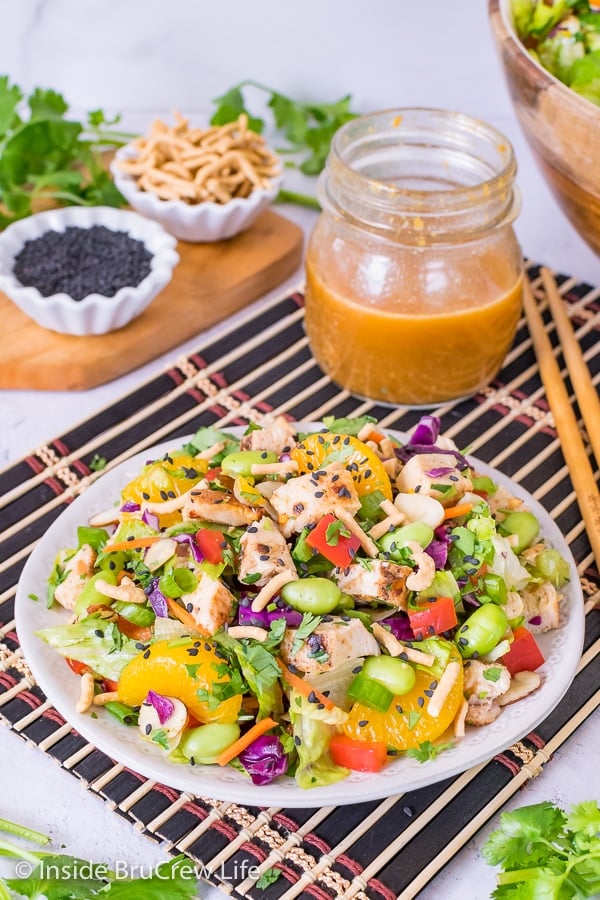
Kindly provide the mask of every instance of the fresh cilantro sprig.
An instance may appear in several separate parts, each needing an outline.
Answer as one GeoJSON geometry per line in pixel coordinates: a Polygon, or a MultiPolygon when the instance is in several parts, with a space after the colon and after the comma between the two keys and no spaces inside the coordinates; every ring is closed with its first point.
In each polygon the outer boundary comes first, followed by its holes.
{"type": "Polygon", "coordinates": [[[17,84],[11,84],[6,74],[0,77],[0,227],[4,227],[16,220],[30,215],[34,210],[34,204],[47,204],[93,206],[98,205],[119,207],[125,204],[100,156],[100,150],[121,145],[134,136],[114,129],[120,118],[108,119],[102,110],[90,111],[83,123],[67,117],[69,107],[63,96],[55,91],[37,87],[27,96],[17,84]]]}
{"type": "Polygon", "coordinates": [[[558,900],[599,896],[600,890],[600,809],[597,801],[585,801],[572,807],[569,814],[550,802],[534,804],[500,815],[500,828],[492,833],[481,851],[489,865],[500,865],[503,870],[497,877],[498,885],[492,896],[498,900],[505,898],[558,900]]]}
{"type": "MultiPolygon", "coordinates": [[[[324,167],[333,136],[340,127],[358,114],[351,109],[351,95],[347,95],[331,103],[305,103],[294,99],[249,78],[231,88],[213,101],[217,105],[210,124],[222,125],[235,120],[244,112],[248,117],[249,127],[260,134],[265,126],[265,120],[249,111],[246,96],[248,87],[269,96],[267,105],[272,114],[274,126],[287,142],[284,147],[277,147],[277,152],[288,157],[286,167],[297,168],[306,175],[318,175],[324,167]]],[[[278,201],[295,203],[319,209],[317,198],[282,189],[278,197],[278,201]]]]}
{"type": "MultiPolygon", "coordinates": [[[[0,855],[19,861],[26,861],[32,869],[27,877],[0,879],[0,899],[12,900],[18,896],[37,900],[42,897],[48,900],[91,900],[98,897],[114,900],[136,900],[142,896],[145,900],[193,900],[197,895],[197,878],[192,864],[183,854],[158,866],[152,874],[143,878],[119,878],[107,865],[52,852],[27,849],[12,841],[0,839],[0,855]]],[[[49,845],[50,838],[36,831],[4,819],[0,819],[0,830],[21,840],[41,846],[49,845]]]]}
{"type": "Polygon", "coordinates": [[[406,756],[413,758],[422,763],[435,759],[441,753],[446,750],[453,748],[454,744],[451,742],[446,742],[438,744],[434,744],[427,740],[417,747],[406,750],[406,756]]]}

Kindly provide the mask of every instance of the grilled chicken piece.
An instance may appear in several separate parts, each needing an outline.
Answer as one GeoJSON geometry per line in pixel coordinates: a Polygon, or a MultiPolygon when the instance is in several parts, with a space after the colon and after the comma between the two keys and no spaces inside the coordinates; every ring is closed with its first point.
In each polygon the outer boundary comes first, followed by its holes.
{"type": "Polygon", "coordinates": [[[413,571],[410,567],[383,560],[370,560],[366,567],[358,563],[353,563],[344,569],[336,568],[332,574],[340,590],[353,596],[357,602],[371,603],[376,601],[405,610],[407,605],[406,601],[408,590],[406,581],[413,571]]]}
{"type": "Polygon", "coordinates": [[[56,587],[54,596],[57,602],[69,610],[73,610],[85,584],[93,574],[96,553],[90,545],[84,544],[65,565],[64,570],[67,574],[65,579],[56,587]]]}
{"type": "Polygon", "coordinates": [[[240,444],[241,450],[266,450],[280,454],[288,451],[296,446],[294,427],[282,416],[278,416],[273,422],[262,429],[253,431],[242,437],[240,444]]]}
{"type": "Polygon", "coordinates": [[[288,538],[295,532],[301,532],[304,527],[317,521],[335,507],[343,508],[353,515],[360,509],[360,503],[351,474],[342,463],[336,462],[314,472],[293,478],[276,489],[271,496],[270,502],[277,514],[280,528],[284,536],[288,538]]]}
{"type": "Polygon", "coordinates": [[[200,519],[210,522],[234,526],[245,526],[259,519],[264,513],[260,510],[241,503],[232,495],[226,492],[207,489],[201,489],[191,492],[182,509],[182,515],[184,520],[200,519]]]}
{"type": "Polygon", "coordinates": [[[507,691],[510,686],[511,678],[509,670],[499,662],[485,663],[474,659],[464,662],[464,693],[467,698],[474,697],[480,700],[495,700],[507,691]]]}
{"type": "Polygon", "coordinates": [[[185,608],[191,615],[201,631],[211,635],[216,633],[229,619],[235,599],[231,593],[223,583],[213,579],[205,573],[200,573],[198,584],[193,592],[183,595],[181,599],[185,608]]]}
{"type": "Polygon", "coordinates": [[[437,499],[445,506],[454,505],[466,492],[472,490],[472,481],[456,467],[457,463],[456,459],[451,455],[436,453],[429,454],[418,454],[414,456],[405,464],[396,480],[397,489],[403,493],[417,492],[437,499]],[[452,469],[445,474],[437,475],[426,474],[437,469],[452,469]],[[446,490],[439,490],[434,485],[448,486],[446,490]]]}
{"type": "Polygon", "coordinates": [[[337,618],[330,622],[322,622],[303,643],[297,652],[293,654],[293,647],[296,637],[296,629],[288,629],[280,646],[280,652],[282,659],[304,673],[309,674],[333,670],[348,660],[368,656],[379,655],[380,651],[378,643],[361,621],[355,618],[346,619],[337,618]]]}
{"type": "Polygon", "coordinates": [[[483,726],[490,724],[500,715],[501,709],[499,698],[507,692],[511,684],[511,677],[508,669],[499,662],[485,663],[478,660],[470,660],[464,663],[464,692],[469,701],[465,722],[470,725],[483,726]]]}
{"type": "Polygon", "coordinates": [[[285,539],[275,524],[269,518],[263,518],[259,523],[250,525],[240,539],[239,574],[239,580],[244,582],[249,575],[260,574],[260,578],[251,582],[258,587],[263,587],[275,576],[285,571],[289,571],[293,579],[297,579],[297,572],[285,539]]]}
{"type": "Polygon", "coordinates": [[[546,582],[541,584],[529,586],[520,593],[524,604],[527,627],[534,633],[546,631],[560,627],[560,595],[552,584],[546,582]]]}

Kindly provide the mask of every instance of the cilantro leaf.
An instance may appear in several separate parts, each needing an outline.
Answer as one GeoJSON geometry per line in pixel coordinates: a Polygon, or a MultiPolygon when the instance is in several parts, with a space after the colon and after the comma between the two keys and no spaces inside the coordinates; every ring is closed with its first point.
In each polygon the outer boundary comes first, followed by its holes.
{"type": "Polygon", "coordinates": [[[325,539],[327,544],[333,547],[337,546],[339,542],[339,537],[350,537],[351,533],[343,522],[339,520],[334,520],[327,528],[325,534],[325,539]]]}
{"type": "Polygon", "coordinates": [[[435,759],[439,754],[448,749],[450,749],[455,745],[451,742],[446,742],[439,744],[433,744],[427,740],[422,743],[416,748],[411,748],[406,751],[406,756],[413,758],[422,763],[435,759]]]}
{"type": "Polygon", "coordinates": [[[62,95],[51,89],[44,89],[37,87],[28,98],[28,104],[31,114],[31,119],[56,118],[61,118],[68,109],[68,105],[62,95]]]}
{"type": "Polygon", "coordinates": [[[260,134],[264,127],[264,121],[258,117],[254,117],[246,108],[243,95],[239,87],[234,87],[213,100],[217,108],[210,121],[212,125],[223,125],[236,120],[240,115],[245,113],[248,117],[248,124],[250,129],[260,134]]]}
{"type": "Polygon", "coordinates": [[[16,85],[9,85],[9,79],[6,74],[0,77],[0,136],[4,135],[12,128],[16,127],[20,122],[17,110],[19,104],[23,97],[21,89],[16,85]]]}
{"type": "Polygon", "coordinates": [[[295,637],[291,652],[292,657],[300,651],[304,642],[315,630],[319,625],[321,621],[321,617],[308,613],[304,613],[300,625],[296,628],[295,637]]]}
{"type": "Polygon", "coordinates": [[[278,880],[282,873],[281,869],[273,868],[268,868],[259,878],[256,883],[256,888],[260,889],[264,889],[278,880]]]}
{"type": "Polygon", "coordinates": [[[95,472],[102,471],[106,467],[107,463],[107,458],[100,455],[96,453],[93,457],[89,464],[90,470],[95,472]]]}
{"type": "Polygon", "coordinates": [[[522,900],[534,900],[538,898],[587,897],[596,896],[600,888],[600,810],[596,801],[586,801],[573,807],[568,816],[559,807],[547,802],[534,804],[500,815],[500,828],[492,833],[482,849],[483,856],[490,865],[499,865],[505,870],[497,876],[498,885],[493,897],[518,897],[522,900]]]}

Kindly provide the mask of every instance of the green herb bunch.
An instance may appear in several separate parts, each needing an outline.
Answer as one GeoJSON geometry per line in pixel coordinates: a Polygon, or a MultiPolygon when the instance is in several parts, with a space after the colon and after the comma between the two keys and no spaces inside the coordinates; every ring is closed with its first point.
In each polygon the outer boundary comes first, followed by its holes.
{"type": "Polygon", "coordinates": [[[0,227],[4,228],[14,221],[30,215],[37,207],[46,205],[123,206],[125,201],[115,186],[100,156],[101,150],[120,146],[134,136],[113,130],[121,118],[108,119],[101,109],[89,112],[84,123],[66,117],[69,107],[63,96],[55,91],[37,87],[27,97],[18,85],[11,84],[6,74],[0,78],[0,227]]]}
{"type": "Polygon", "coordinates": [[[597,801],[584,801],[572,807],[568,814],[550,802],[529,805],[501,815],[501,827],[492,833],[481,851],[488,864],[501,866],[505,870],[497,876],[498,885],[492,896],[498,900],[569,900],[573,898],[590,898],[600,896],[600,810],[597,801]]]}

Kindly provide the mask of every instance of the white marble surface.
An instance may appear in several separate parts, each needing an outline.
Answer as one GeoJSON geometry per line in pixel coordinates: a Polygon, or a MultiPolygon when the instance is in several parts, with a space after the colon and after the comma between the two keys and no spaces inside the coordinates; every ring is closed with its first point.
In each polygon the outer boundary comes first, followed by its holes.
{"type": "MultiPolygon", "coordinates": [[[[360,0],[306,0],[300,5],[266,0],[259,6],[232,0],[227,5],[178,0],[162,3],[157,0],[2,0],[3,71],[28,88],[38,84],[63,90],[75,109],[100,107],[123,112],[126,126],[143,129],[154,116],[178,108],[201,118],[210,107],[210,99],[241,79],[251,76],[295,96],[329,100],[351,91],[357,109],[367,111],[390,106],[424,105],[459,109],[485,118],[505,132],[517,150],[523,207],[517,230],[525,255],[594,283],[600,283],[600,263],[564,218],[540,177],[514,117],[488,29],[485,0],[463,0],[459,5],[438,0],[425,4],[396,0],[379,0],[367,6],[360,0]]],[[[166,850],[151,844],[40,752],[7,731],[0,730],[0,814],[49,833],[70,852],[111,862],[122,859],[132,865],[149,865],[164,858],[166,850]]],[[[108,404],[160,370],[177,354],[195,346],[196,338],[177,350],[110,384],[82,393],[6,391],[0,393],[0,467],[108,404]]],[[[543,771],[512,800],[508,808],[545,799],[568,804],[597,794],[593,748],[598,746],[600,727],[598,715],[584,725],[543,771]]],[[[421,900],[485,900],[493,890],[494,874],[478,855],[489,826],[419,896],[421,900]]],[[[291,208],[282,210],[309,231],[315,218],[310,212],[291,208]]],[[[206,888],[201,894],[211,900],[224,896],[219,890],[206,888]]],[[[299,270],[287,283],[295,286],[303,276],[299,270]]]]}

